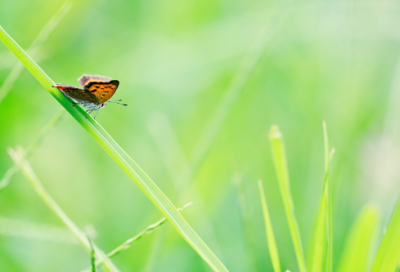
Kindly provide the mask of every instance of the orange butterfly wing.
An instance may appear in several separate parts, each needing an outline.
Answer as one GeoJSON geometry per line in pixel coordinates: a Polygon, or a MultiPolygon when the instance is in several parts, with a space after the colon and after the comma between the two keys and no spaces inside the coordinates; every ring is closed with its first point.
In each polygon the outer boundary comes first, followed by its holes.
{"type": "Polygon", "coordinates": [[[85,85],[84,89],[95,95],[99,100],[99,104],[101,104],[109,100],[114,94],[119,85],[119,81],[117,80],[112,80],[108,82],[92,81],[91,81],[85,85]]]}

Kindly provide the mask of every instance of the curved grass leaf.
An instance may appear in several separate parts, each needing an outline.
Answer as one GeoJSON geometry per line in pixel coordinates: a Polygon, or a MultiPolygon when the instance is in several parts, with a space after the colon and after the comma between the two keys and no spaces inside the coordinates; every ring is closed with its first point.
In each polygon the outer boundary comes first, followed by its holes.
{"type": "Polygon", "coordinates": [[[346,272],[352,272],[357,271],[364,272],[368,271],[369,259],[378,225],[379,225],[380,212],[375,206],[367,205],[359,214],[348,235],[341,258],[340,259],[337,271],[346,272]]]}
{"type": "Polygon", "coordinates": [[[384,272],[395,271],[398,267],[400,259],[400,199],[397,203],[390,220],[386,228],[386,231],[381,241],[371,267],[371,272],[384,272]]]}

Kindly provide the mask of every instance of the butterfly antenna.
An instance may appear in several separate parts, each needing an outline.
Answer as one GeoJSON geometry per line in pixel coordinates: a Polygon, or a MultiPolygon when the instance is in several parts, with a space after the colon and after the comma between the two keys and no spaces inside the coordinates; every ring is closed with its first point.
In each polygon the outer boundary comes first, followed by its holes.
{"type": "Polygon", "coordinates": [[[125,106],[126,106],[128,105],[124,103],[120,103],[116,101],[122,101],[120,100],[116,100],[114,101],[108,101],[109,103],[113,103],[125,106]]]}

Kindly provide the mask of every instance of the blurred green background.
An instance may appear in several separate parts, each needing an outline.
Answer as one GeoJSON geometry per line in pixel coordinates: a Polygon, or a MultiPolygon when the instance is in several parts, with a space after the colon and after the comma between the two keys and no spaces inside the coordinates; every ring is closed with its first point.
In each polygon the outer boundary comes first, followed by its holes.
{"type": "MultiPolygon", "coordinates": [[[[400,3],[393,1],[234,1],[220,0],[168,1],[76,1],[34,58],[48,75],[58,83],[77,85],[76,79],[85,73],[108,76],[121,81],[114,98],[123,99],[129,106],[110,105],[100,111],[96,119],[158,185],[177,207],[195,201],[182,214],[230,271],[272,271],[257,186],[257,179],[263,180],[283,269],[298,270],[271,158],[267,132],[272,124],[278,124],[285,138],[295,210],[305,250],[309,248],[318,209],[324,174],[322,120],[327,122],[331,144],[336,150],[332,171],[334,201],[334,272],[348,232],[357,214],[366,203],[374,203],[382,211],[382,230],[389,217],[400,190],[398,164],[399,160],[400,44],[400,3]],[[193,161],[193,154],[217,107],[242,64],[261,47],[265,52],[251,73],[219,128],[205,157],[193,172],[193,178],[176,183],[188,162],[193,161]]],[[[163,216],[140,190],[68,113],[30,159],[34,170],[52,196],[77,225],[95,235],[94,240],[106,253],[163,216]]],[[[89,266],[90,258],[33,190],[19,172],[0,194],[0,271],[79,271],[89,266]]],[[[29,146],[60,107],[56,100],[25,70],[0,105],[0,175],[13,165],[5,149],[10,146],[29,146]]],[[[211,271],[201,257],[167,224],[112,259],[122,271],[211,271]]],[[[0,5],[0,25],[26,50],[64,1],[2,1],[0,5]]],[[[4,81],[18,60],[0,44],[0,85],[4,81]]]]}

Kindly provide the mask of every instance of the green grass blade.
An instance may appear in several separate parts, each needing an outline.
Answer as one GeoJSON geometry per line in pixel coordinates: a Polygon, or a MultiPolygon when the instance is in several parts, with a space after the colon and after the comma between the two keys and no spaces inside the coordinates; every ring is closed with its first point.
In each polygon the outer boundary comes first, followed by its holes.
{"type": "MultiPolygon", "coordinates": [[[[142,238],[142,237],[151,233],[156,229],[162,225],[168,220],[164,217],[155,223],[147,227],[147,228],[140,232],[135,236],[131,238],[126,241],[121,245],[116,248],[106,255],[110,258],[114,256],[122,251],[127,249],[135,242],[142,238]]],[[[189,203],[178,209],[176,210],[181,211],[189,206],[193,203],[189,203]]]]}
{"type": "Polygon", "coordinates": [[[92,272],[96,272],[96,267],[95,263],[96,259],[95,254],[95,250],[92,243],[91,239],[88,236],[87,240],[88,239],[90,246],[90,252],[91,262],[90,260],[91,266],[91,270],[92,272]]]}
{"type": "Polygon", "coordinates": [[[320,205],[313,243],[312,255],[311,271],[313,272],[326,271],[332,271],[332,249],[333,251],[332,242],[332,226],[330,186],[330,164],[334,151],[329,152],[329,141],[325,122],[323,122],[324,144],[325,170],[322,195],[321,196],[320,205]]]}
{"type": "MultiPolygon", "coordinates": [[[[86,236],[76,225],[65,213],[58,205],[46,190],[38,178],[35,174],[30,165],[26,160],[23,160],[23,154],[26,153],[22,150],[16,151],[10,148],[8,151],[15,164],[19,166],[26,179],[29,181],[31,185],[38,194],[39,196],[46,204],[61,220],[69,229],[78,241],[84,248],[87,252],[91,253],[91,248],[88,240],[86,236]]],[[[119,271],[108,258],[103,264],[103,268],[107,271],[113,272],[114,271],[119,271]]],[[[105,254],[98,248],[94,244],[93,247],[96,251],[97,257],[107,258],[105,254]]]]}
{"type": "Polygon", "coordinates": [[[327,242],[327,218],[328,208],[326,195],[328,194],[327,189],[326,182],[327,178],[325,178],[324,186],[322,195],[320,203],[320,208],[319,210],[317,223],[314,236],[313,244],[314,248],[312,250],[312,257],[311,272],[317,272],[323,271],[323,265],[326,264],[327,242]]]}
{"type": "MultiPolygon", "coordinates": [[[[45,127],[44,127],[36,138],[34,142],[26,149],[26,152],[23,157],[25,159],[29,158],[37,149],[40,145],[43,140],[48,134],[56,125],[60,121],[62,116],[65,112],[65,108],[61,108],[45,127]]],[[[0,192],[8,185],[12,176],[17,172],[18,172],[19,168],[18,166],[14,164],[14,165],[7,170],[0,182],[0,192]]]]}
{"type": "MultiPolygon", "coordinates": [[[[53,16],[44,27],[32,43],[28,50],[31,56],[34,57],[40,49],[42,44],[46,41],[49,36],[57,26],[70,9],[72,4],[66,3],[60,7],[60,8],[53,16]]],[[[0,104],[5,98],[17,79],[21,74],[24,68],[23,63],[18,62],[4,81],[0,88],[0,104]]]]}
{"type": "Polygon", "coordinates": [[[399,264],[400,258],[400,200],[398,200],[390,220],[386,228],[386,232],[384,234],[379,246],[371,267],[371,272],[381,272],[396,271],[399,264]]]}
{"type": "Polygon", "coordinates": [[[272,155],[274,163],[284,207],[294,248],[300,272],[307,272],[300,234],[294,212],[294,208],[290,190],[289,176],[283,139],[282,135],[278,127],[275,125],[270,128],[269,137],[272,150],[272,155]]]}
{"type": "Polygon", "coordinates": [[[129,156],[94,119],[90,117],[86,118],[86,112],[79,106],[72,107],[73,103],[70,99],[63,95],[60,90],[50,87],[55,84],[48,76],[26,53],[0,26],[0,39],[20,60],[32,74],[56,99],[87,131],[138,186],[145,194],[170,222],[181,235],[215,271],[228,271],[221,262],[189,225],[171,202],[150,178],[129,156]]]}
{"type": "Polygon", "coordinates": [[[333,262],[333,214],[332,197],[330,177],[330,167],[332,160],[333,155],[335,151],[334,149],[328,150],[330,149],[327,129],[325,121],[323,121],[324,146],[325,162],[325,176],[324,185],[326,188],[326,195],[325,193],[327,208],[327,233],[328,231],[327,240],[327,245],[326,268],[326,272],[332,272],[333,262]]]}
{"type": "Polygon", "coordinates": [[[379,224],[380,213],[378,209],[371,205],[367,205],[359,214],[348,235],[343,252],[339,261],[338,270],[336,271],[347,272],[352,272],[357,271],[364,272],[368,271],[370,253],[373,245],[374,237],[377,232],[377,228],[379,224]]]}
{"type": "Polygon", "coordinates": [[[280,272],[281,270],[280,262],[279,260],[279,256],[275,240],[272,226],[270,218],[266,200],[264,191],[263,186],[261,180],[259,180],[258,183],[259,190],[263,212],[265,224],[267,241],[270,255],[274,271],[276,272],[280,272]]]}

